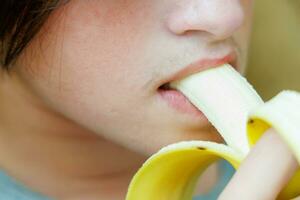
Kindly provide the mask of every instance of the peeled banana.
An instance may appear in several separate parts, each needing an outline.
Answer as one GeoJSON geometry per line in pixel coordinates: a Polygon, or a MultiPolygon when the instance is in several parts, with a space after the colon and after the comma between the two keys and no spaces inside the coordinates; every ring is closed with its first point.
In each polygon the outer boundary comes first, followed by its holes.
{"type": "MultiPolygon", "coordinates": [[[[215,127],[225,140],[226,144],[222,144],[206,141],[184,141],[169,145],[163,148],[149,158],[137,172],[130,183],[127,194],[126,200],[192,200],[195,187],[198,180],[201,175],[209,165],[222,158],[226,160],[236,169],[247,155],[250,149],[268,128],[273,127],[291,149],[300,164],[300,93],[293,91],[283,91],[268,102],[264,102],[247,80],[230,66],[226,64],[221,66],[203,71],[180,80],[171,83],[171,87],[180,91],[197,107],[203,112],[211,123],[215,127]]],[[[278,197],[279,199],[286,200],[294,198],[300,195],[300,170],[298,170],[294,176],[278,197]]]]}

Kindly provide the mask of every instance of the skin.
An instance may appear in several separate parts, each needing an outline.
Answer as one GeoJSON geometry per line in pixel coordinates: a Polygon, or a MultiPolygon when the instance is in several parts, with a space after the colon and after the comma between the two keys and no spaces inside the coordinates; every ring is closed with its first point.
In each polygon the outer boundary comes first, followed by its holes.
{"type": "Polygon", "coordinates": [[[229,200],[234,199],[253,200],[251,199],[260,200],[275,200],[279,193],[294,175],[299,166],[297,161],[290,149],[272,127],[264,133],[264,134],[256,144],[241,165],[217,200],[229,200]],[[265,188],[267,184],[268,189],[265,188]]]}
{"type": "Polygon", "coordinates": [[[2,71],[0,90],[0,166],[10,174],[33,189],[56,199],[72,200],[83,199],[89,200],[100,199],[124,199],[131,178],[145,159],[165,145],[184,140],[206,140],[222,142],[220,136],[207,120],[188,114],[184,114],[172,108],[158,96],[157,89],[164,80],[189,64],[199,59],[223,57],[232,51],[237,53],[240,72],[244,74],[246,61],[251,21],[252,0],[158,0],[154,1],[138,0],[107,1],[101,0],[71,0],[69,3],[56,9],[42,29],[18,59],[9,75],[2,71]]]}

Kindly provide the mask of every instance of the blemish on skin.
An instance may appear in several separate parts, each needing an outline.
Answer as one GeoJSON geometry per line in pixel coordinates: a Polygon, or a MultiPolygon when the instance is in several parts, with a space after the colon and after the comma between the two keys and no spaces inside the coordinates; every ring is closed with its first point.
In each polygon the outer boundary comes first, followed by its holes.
{"type": "Polygon", "coordinates": [[[253,124],[254,122],[254,120],[252,119],[248,121],[248,124],[253,124]]]}
{"type": "Polygon", "coordinates": [[[198,150],[202,150],[203,151],[207,149],[203,147],[202,147],[197,147],[198,150]]]}

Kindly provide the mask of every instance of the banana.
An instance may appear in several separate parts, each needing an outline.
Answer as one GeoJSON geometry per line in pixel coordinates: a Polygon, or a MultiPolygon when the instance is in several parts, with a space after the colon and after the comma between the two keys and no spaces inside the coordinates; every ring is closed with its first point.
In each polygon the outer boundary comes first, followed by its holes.
{"type": "MultiPolygon", "coordinates": [[[[264,102],[248,81],[230,66],[230,65],[226,64],[221,66],[201,72],[171,83],[171,87],[180,91],[197,107],[205,114],[208,119],[223,137],[226,144],[221,144],[208,141],[184,141],[169,145],[163,148],[149,158],[137,172],[131,181],[127,193],[126,200],[192,200],[194,191],[198,179],[208,166],[220,159],[226,159],[236,170],[247,155],[251,147],[256,143],[266,130],[272,127],[274,128],[291,149],[300,164],[300,133],[296,133],[300,131],[300,94],[293,91],[283,91],[268,102],[264,102]]],[[[294,198],[300,194],[300,170],[298,170],[294,176],[280,194],[277,198],[285,200],[294,198]]]]}

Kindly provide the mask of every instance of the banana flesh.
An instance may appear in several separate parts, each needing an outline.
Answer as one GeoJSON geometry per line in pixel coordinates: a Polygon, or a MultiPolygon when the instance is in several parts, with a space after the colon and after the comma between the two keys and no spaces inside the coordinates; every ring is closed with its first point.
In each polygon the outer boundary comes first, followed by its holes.
{"type": "Polygon", "coordinates": [[[248,153],[249,149],[246,132],[247,113],[264,103],[262,99],[248,82],[238,72],[233,69],[230,65],[226,64],[221,67],[206,70],[204,72],[192,75],[182,80],[172,83],[171,86],[179,90],[197,107],[203,112],[212,124],[221,134],[227,144],[238,152],[244,155],[248,153]]]}
{"type": "MultiPolygon", "coordinates": [[[[129,186],[126,200],[192,200],[195,187],[198,179],[208,166],[220,159],[226,159],[236,170],[251,148],[267,129],[273,127],[289,146],[297,158],[300,164],[300,94],[292,91],[284,91],[265,104],[263,101],[246,79],[233,69],[230,65],[227,64],[222,66],[204,71],[190,76],[182,80],[172,83],[171,87],[175,88],[182,92],[191,102],[203,112],[212,124],[219,132],[225,140],[226,144],[222,144],[206,141],[185,141],[169,145],[163,148],[148,159],[138,171],[133,178],[129,186]]],[[[278,197],[278,199],[287,200],[300,195],[300,169],[278,197]]]]}

